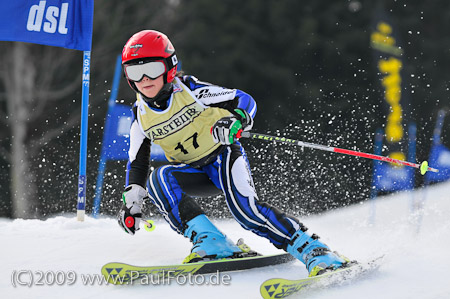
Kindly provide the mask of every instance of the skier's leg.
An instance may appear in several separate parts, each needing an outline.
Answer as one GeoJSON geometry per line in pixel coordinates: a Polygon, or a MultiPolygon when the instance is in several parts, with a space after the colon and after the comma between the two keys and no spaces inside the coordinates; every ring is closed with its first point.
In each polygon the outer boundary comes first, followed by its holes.
{"type": "Polygon", "coordinates": [[[196,177],[196,180],[189,180],[191,184],[197,182],[200,188],[206,184],[212,185],[207,176],[200,170],[196,169],[184,164],[178,165],[168,165],[156,168],[151,174],[147,185],[150,198],[173,229],[191,240],[194,245],[189,256],[185,260],[185,262],[192,262],[204,259],[222,258],[231,256],[236,252],[242,251],[235,245],[222,233],[218,230],[204,214],[204,212],[191,196],[187,195],[182,188],[178,180],[184,181],[187,176],[196,177]]]}
{"type": "Polygon", "coordinates": [[[219,164],[219,179],[223,190],[225,194],[228,206],[235,219],[245,228],[252,231],[257,234],[266,238],[278,248],[282,248],[294,256],[305,264],[311,276],[317,275],[318,272],[330,267],[337,268],[346,263],[346,260],[331,252],[328,246],[319,241],[317,236],[306,233],[306,227],[300,223],[298,219],[282,212],[276,208],[269,205],[258,200],[252,180],[249,164],[244,151],[238,143],[229,147],[227,151],[221,155],[221,160],[219,164]]]}

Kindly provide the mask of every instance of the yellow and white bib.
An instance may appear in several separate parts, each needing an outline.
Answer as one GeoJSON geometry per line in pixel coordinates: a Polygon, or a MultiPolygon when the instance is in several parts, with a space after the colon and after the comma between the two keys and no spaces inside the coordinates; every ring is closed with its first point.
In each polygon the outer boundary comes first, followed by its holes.
{"type": "Polygon", "coordinates": [[[168,108],[163,111],[158,111],[151,109],[138,93],[137,98],[137,120],[145,136],[155,143],[161,146],[170,162],[180,162],[188,164],[200,160],[217,149],[221,145],[214,142],[210,130],[214,123],[221,118],[233,115],[228,110],[215,107],[209,107],[202,104],[188,88],[176,77],[174,84],[174,88],[168,104],[168,108]]]}

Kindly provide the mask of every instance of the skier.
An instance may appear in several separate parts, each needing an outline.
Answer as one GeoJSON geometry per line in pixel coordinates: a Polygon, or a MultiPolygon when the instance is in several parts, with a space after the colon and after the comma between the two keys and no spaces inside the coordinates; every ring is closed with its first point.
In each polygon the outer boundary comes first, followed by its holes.
{"type": "Polygon", "coordinates": [[[296,218],[286,214],[274,207],[259,201],[253,183],[248,160],[244,150],[238,139],[241,132],[251,130],[256,110],[256,103],[250,95],[238,89],[229,89],[201,81],[194,77],[177,73],[178,59],[172,44],[166,35],[157,31],[145,30],[133,35],[124,46],[122,54],[123,71],[130,86],[136,93],[137,100],[133,106],[133,119],[130,131],[129,160],[127,164],[126,186],[122,196],[123,205],[118,215],[118,222],[126,232],[134,235],[138,229],[142,215],[141,211],[144,200],[149,198],[157,207],[172,229],[190,239],[194,246],[184,263],[206,260],[239,257],[247,249],[241,244],[235,244],[210,221],[193,197],[223,193],[228,207],[234,217],[242,227],[268,239],[275,247],[285,250],[305,264],[311,277],[347,265],[350,260],[331,251],[329,247],[320,241],[317,235],[307,233],[307,228],[296,218]],[[158,167],[150,173],[150,148],[152,143],[160,145],[171,164],[158,167]]]}

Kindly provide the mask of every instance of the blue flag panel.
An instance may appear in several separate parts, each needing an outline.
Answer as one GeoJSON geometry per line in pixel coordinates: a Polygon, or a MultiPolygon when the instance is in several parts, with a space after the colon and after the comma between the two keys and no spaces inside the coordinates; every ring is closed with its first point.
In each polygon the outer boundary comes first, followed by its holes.
{"type": "Polygon", "coordinates": [[[429,164],[440,171],[438,173],[430,172],[426,172],[426,180],[429,182],[439,182],[444,181],[450,179],[450,149],[446,148],[443,144],[437,144],[432,147],[429,159],[429,164]]]}
{"type": "MultiPolygon", "coordinates": [[[[115,104],[107,116],[109,118],[106,122],[105,137],[103,146],[105,155],[108,160],[128,160],[129,138],[129,134],[132,118],[132,114],[131,107],[125,105],[115,104]]],[[[161,147],[153,143],[151,150],[151,161],[167,161],[164,153],[161,147]]]]}
{"type": "MultiPolygon", "coordinates": [[[[374,167],[373,186],[375,192],[381,191],[390,192],[413,189],[415,184],[414,168],[407,167],[379,161],[374,161],[374,167]]],[[[408,161],[413,162],[415,161],[416,151],[416,125],[412,122],[409,126],[408,135],[408,161]]],[[[375,154],[380,155],[382,154],[383,138],[382,131],[378,130],[376,135],[375,144],[375,154]]],[[[376,194],[372,196],[376,196],[376,194]]]]}
{"type": "Polygon", "coordinates": [[[414,188],[414,169],[405,167],[395,166],[389,163],[377,162],[374,171],[374,185],[378,191],[388,191],[390,192],[395,191],[406,190],[410,190],[414,188]]]}
{"type": "Polygon", "coordinates": [[[129,106],[121,105],[115,105],[113,109],[111,109],[107,117],[109,118],[105,125],[110,127],[105,128],[105,137],[103,146],[105,150],[105,155],[107,159],[118,160],[128,160],[129,136],[129,132],[131,125],[131,110],[129,106]]]}
{"type": "Polygon", "coordinates": [[[94,0],[48,0],[44,1],[34,0],[11,0],[11,1],[0,1],[0,40],[11,41],[20,41],[67,48],[90,52],[92,35],[94,0]]]}

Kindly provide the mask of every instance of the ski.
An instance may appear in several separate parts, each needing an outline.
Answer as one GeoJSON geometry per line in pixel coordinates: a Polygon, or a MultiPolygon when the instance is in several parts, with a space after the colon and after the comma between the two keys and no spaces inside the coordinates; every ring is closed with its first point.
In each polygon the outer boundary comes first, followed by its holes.
{"type": "Polygon", "coordinates": [[[288,253],[280,253],[282,254],[265,255],[228,259],[182,264],[155,266],[135,266],[123,263],[114,262],[105,264],[102,268],[101,271],[107,282],[113,284],[132,284],[141,280],[149,277],[170,278],[174,278],[178,276],[183,276],[203,274],[209,274],[219,272],[227,272],[245,270],[275,265],[287,263],[296,259],[288,253]]]}
{"type": "Polygon", "coordinates": [[[264,299],[283,298],[296,294],[301,294],[314,289],[326,288],[329,287],[342,285],[351,282],[355,279],[360,278],[370,273],[379,268],[382,257],[380,257],[365,263],[358,263],[345,268],[340,268],[334,271],[328,272],[321,275],[295,280],[276,278],[267,280],[260,285],[260,293],[264,299]]]}

